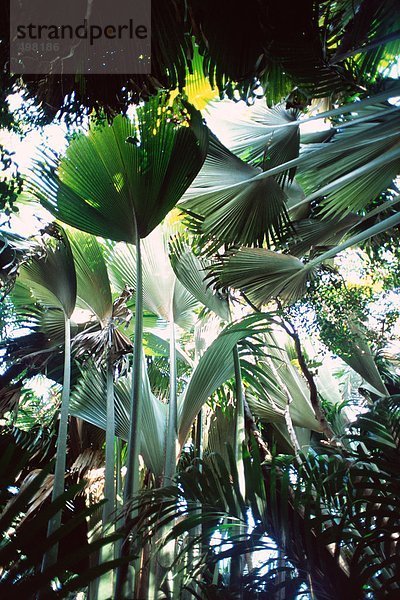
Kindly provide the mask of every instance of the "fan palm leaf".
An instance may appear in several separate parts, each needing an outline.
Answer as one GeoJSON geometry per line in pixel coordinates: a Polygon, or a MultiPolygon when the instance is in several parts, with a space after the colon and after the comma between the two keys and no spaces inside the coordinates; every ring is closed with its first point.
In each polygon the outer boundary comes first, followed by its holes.
{"type": "Polygon", "coordinates": [[[340,352],[340,358],[359,374],[366,382],[370,384],[377,393],[384,396],[388,395],[388,391],[375,362],[373,354],[361,326],[357,324],[357,319],[353,318],[350,313],[348,316],[344,317],[344,321],[347,322],[351,335],[347,347],[348,352],[340,352]]]}
{"type": "Polygon", "coordinates": [[[210,286],[206,280],[207,274],[207,270],[210,265],[209,261],[199,255],[195,255],[189,244],[188,240],[184,236],[178,235],[170,241],[170,258],[172,267],[177,277],[186,289],[203,305],[220,317],[223,321],[227,322],[231,319],[227,300],[210,286]]]}
{"type": "MultiPolygon", "coordinates": [[[[164,463],[164,442],[166,430],[167,406],[159,400],[152,394],[146,371],[143,366],[142,381],[142,392],[144,400],[144,407],[141,437],[141,452],[146,464],[156,476],[160,477],[163,473],[164,463]]],[[[73,390],[71,398],[71,414],[80,418],[104,430],[107,429],[106,375],[104,371],[100,371],[94,365],[82,372],[81,378],[73,390]]],[[[131,387],[131,378],[128,374],[118,378],[114,388],[115,392],[115,435],[126,441],[129,439],[130,421],[131,387]]]]}
{"type": "MultiPolygon", "coordinates": [[[[257,165],[264,163],[267,168],[274,167],[298,157],[300,148],[300,136],[299,131],[300,123],[298,119],[299,111],[294,109],[287,110],[284,104],[278,104],[269,109],[264,101],[256,101],[253,106],[247,107],[236,116],[233,112],[231,120],[224,118],[223,110],[219,115],[219,109],[223,107],[227,108],[228,100],[221,104],[213,102],[207,109],[207,121],[210,128],[227,148],[243,160],[252,164],[257,165]],[[285,127],[289,122],[291,126],[285,127]]],[[[294,179],[295,169],[290,172],[290,179],[294,179]]],[[[281,178],[285,177],[283,172],[281,178]]]]}
{"type": "MultiPolygon", "coordinates": [[[[168,251],[169,228],[160,226],[143,240],[141,249],[142,259],[143,293],[143,303],[145,308],[166,322],[171,321],[171,308],[174,322],[183,328],[189,328],[193,322],[193,310],[198,306],[198,302],[190,293],[177,279],[171,266],[168,251]]],[[[121,292],[127,287],[136,290],[137,286],[136,269],[136,250],[132,245],[118,244],[107,253],[107,259],[111,280],[116,290],[121,292]]]]}
{"type": "Polygon", "coordinates": [[[222,260],[221,265],[212,268],[221,285],[234,287],[243,291],[257,308],[272,298],[278,296],[287,302],[292,302],[301,298],[305,293],[308,279],[314,276],[315,269],[326,260],[331,259],[342,251],[356,244],[363,242],[371,237],[398,225],[400,221],[400,214],[396,214],[388,218],[358,234],[353,236],[346,241],[308,262],[304,263],[294,256],[275,252],[262,248],[242,248],[238,252],[229,254],[222,260]]]}
{"type": "Polygon", "coordinates": [[[153,98],[143,106],[137,109],[137,121],[131,122],[127,117],[117,116],[111,125],[89,130],[88,135],[81,135],[72,141],[62,158],[45,154],[42,159],[35,161],[30,191],[53,214],[62,221],[84,231],[109,239],[134,243],[137,237],[146,237],[173,207],[196,175],[203,162],[207,146],[207,130],[202,124],[200,113],[188,106],[184,107],[176,102],[171,109],[165,94],[153,98]]]}
{"type": "Polygon", "coordinates": [[[269,329],[270,316],[266,314],[261,315],[255,314],[227,326],[204,352],[194,370],[185,390],[178,399],[179,440],[182,447],[186,439],[192,424],[202,407],[213,393],[224,383],[235,375],[233,355],[234,348],[239,342],[249,336],[255,335],[261,330],[269,329]]]}
{"type": "MultiPolygon", "coordinates": [[[[279,342],[275,331],[263,333],[268,354],[267,358],[260,356],[254,364],[254,360],[243,360],[244,380],[250,386],[248,392],[248,402],[254,415],[266,423],[270,422],[284,424],[286,406],[289,405],[289,412],[294,425],[314,431],[321,431],[321,426],[316,418],[311,404],[309,391],[306,382],[299,372],[292,364],[284,345],[285,337],[280,333],[279,342]],[[284,382],[284,390],[279,380],[284,382]]],[[[332,398],[326,398],[329,402],[332,398]]]]}
{"type": "Polygon", "coordinates": [[[257,99],[251,106],[239,105],[227,100],[211,103],[207,110],[207,124],[213,132],[228,149],[245,161],[254,164],[260,164],[268,151],[277,157],[266,168],[271,168],[294,159],[299,155],[299,140],[303,145],[318,141],[328,141],[337,134],[337,129],[344,125],[343,116],[349,113],[351,119],[346,126],[350,123],[354,125],[377,118],[384,114],[388,115],[396,111],[393,106],[385,105],[384,101],[393,96],[394,90],[376,94],[358,101],[315,114],[301,114],[299,109],[287,109],[283,103],[276,104],[273,108],[269,108],[264,99],[257,99]],[[318,122],[324,123],[329,119],[333,122],[330,130],[323,130],[310,133],[301,133],[309,123],[315,123],[318,130],[318,122]],[[342,121],[336,126],[336,120],[340,116],[342,121]]]}
{"type": "Polygon", "coordinates": [[[204,165],[199,174],[183,197],[179,207],[192,216],[191,223],[193,228],[208,239],[231,244],[262,245],[267,238],[268,243],[281,233],[283,224],[287,222],[285,203],[286,195],[274,177],[256,178],[260,173],[260,169],[247,164],[226,149],[215,136],[211,136],[208,153],[204,165]]]}
{"type": "MultiPolygon", "coordinates": [[[[178,414],[179,440],[182,447],[186,439],[194,420],[206,401],[225,382],[234,376],[234,365],[232,351],[236,344],[247,337],[269,329],[270,316],[266,314],[256,314],[228,326],[204,352],[190,377],[187,387],[178,399],[178,414]]],[[[89,374],[83,373],[82,381],[73,392],[72,413],[104,429],[106,424],[105,393],[104,395],[105,377],[99,375],[95,369],[91,369],[89,374]]],[[[150,443],[156,448],[154,456],[162,457],[166,423],[167,407],[151,393],[146,370],[143,368],[143,395],[150,399],[144,403],[143,439],[144,449],[150,443]]],[[[128,377],[119,378],[116,387],[116,434],[125,439],[130,426],[129,405],[129,388],[128,377]]],[[[151,453],[144,450],[146,463],[151,468],[156,468],[155,473],[161,473],[160,462],[151,458],[151,453]]]]}
{"type": "Polygon", "coordinates": [[[326,196],[322,202],[323,211],[326,216],[343,216],[351,212],[358,212],[389,187],[398,174],[400,166],[400,153],[399,149],[400,135],[400,110],[389,105],[381,110],[376,117],[368,122],[357,123],[341,130],[328,142],[322,145],[318,154],[313,155],[313,164],[303,165],[299,179],[306,191],[308,201],[321,196],[326,196]]]}
{"type": "Polygon", "coordinates": [[[188,211],[193,229],[207,236],[212,236],[221,243],[225,242],[248,245],[262,245],[262,238],[279,239],[287,222],[286,211],[294,218],[304,206],[306,217],[311,201],[318,199],[326,219],[342,219],[351,212],[359,212],[391,185],[399,169],[399,108],[385,101],[393,95],[393,90],[304,119],[289,118],[282,106],[276,113],[260,103],[249,109],[250,117],[243,116],[247,123],[230,123],[230,128],[221,128],[222,138],[228,145],[229,151],[213,137],[203,169],[183,198],[182,208],[188,211]],[[289,200],[289,188],[284,189],[285,194],[276,197],[271,187],[264,195],[258,183],[262,181],[286,181],[286,175],[293,176],[297,168],[298,180],[306,190],[306,197],[294,202],[289,200]],[[303,144],[298,157],[300,124],[331,118],[334,126],[322,142],[303,144]],[[241,157],[252,161],[264,155],[263,172],[249,171],[250,166],[231,154],[230,150],[239,152],[241,157]],[[222,186],[218,181],[227,181],[230,187],[222,186]],[[244,178],[248,180],[244,191],[244,178]]]}
{"type": "Polygon", "coordinates": [[[99,322],[103,325],[111,319],[113,306],[111,291],[108,273],[101,246],[94,236],[85,233],[68,227],[66,230],[71,247],[77,276],[77,303],[81,308],[85,308],[91,311],[96,317],[99,322]]]}
{"type": "Polygon", "coordinates": [[[50,237],[48,243],[42,250],[42,256],[36,255],[27,263],[22,266],[20,272],[20,282],[30,289],[34,298],[46,307],[56,307],[62,310],[65,315],[70,318],[75,307],[77,286],[75,268],[68,239],[65,234],[59,227],[54,230],[55,237],[50,237]]]}

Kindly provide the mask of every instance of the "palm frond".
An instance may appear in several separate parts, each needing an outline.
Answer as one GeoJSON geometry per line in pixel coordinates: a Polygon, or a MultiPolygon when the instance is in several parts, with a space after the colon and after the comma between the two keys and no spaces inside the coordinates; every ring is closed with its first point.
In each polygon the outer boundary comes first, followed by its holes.
{"type": "Polygon", "coordinates": [[[215,240],[219,243],[218,248],[223,243],[253,245],[261,246],[266,240],[268,244],[278,236],[287,220],[285,205],[285,194],[274,177],[257,178],[261,170],[245,163],[223,146],[217,137],[210,135],[209,150],[204,165],[199,174],[185,194],[179,206],[192,217],[191,222],[193,228],[208,239],[215,240]]]}
{"type": "MultiPolygon", "coordinates": [[[[163,467],[163,451],[166,421],[167,407],[154,396],[151,391],[144,362],[142,376],[143,416],[141,435],[141,449],[146,465],[157,475],[161,475],[163,467]]],[[[84,371],[81,378],[71,394],[71,414],[80,418],[106,431],[107,420],[106,399],[106,378],[104,373],[94,367],[84,371]]],[[[131,386],[131,373],[123,377],[119,377],[114,387],[115,409],[115,435],[128,441],[130,424],[131,386]]]]}
{"type": "MultiPolygon", "coordinates": [[[[114,561],[108,562],[100,568],[90,567],[85,572],[81,569],[101,547],[121,537],[119,534],[101,536],[97,541],[85,544],[63,554],[54,566],[40,572],[40,568],[43,557],[55,543],[62,543],[70,536],[76,535],[77,531],[98,508],[97,504],[74,515],[53,532],[52,536],[46,538],[47,523],[63,508],[70,506],[74,498],[81,490],[84,484],[72,486],[54,501],[44,506],[34,519],[27,517],[21,522],[21,515],[28,514],[37,495],[41,492],[52,463],[48,467],[32,474],[18,492],[6,505],[0,516],[0,529],[3,534],[0,546],[0,559],[2,566],[2,572],[0,578],[0,593],[5,597],[15,594],[20,598],[28,598],[39,593],[49,598],[59,597],[60,589],[55,591],[51,584],[57,578],[63,594],[76,591],[115,566],[114,561]]],[[[7,452],[0,463],[2,483],[6,483],[6,488],[14,485],[16,470],[30,460],[30,452],[9,442],[7,452]]]]}
{"type": "Polygon", "coordinates": [[[61,228],[57,228],[54,235],[52,235],[43,250],[42,257],[34,256],[20,268],[20,282],[30,289],[34,297],[44,306],[60,308],[69,319],[75,307],[77,285],[75,268],[70,245],[67,237],[61,228]]]}
{"type": "Polygon", "coordinates": [[[301,298],[305,293],[309,279],[315,276],[316,268],[325,261],[334,257],[342,251],[396,226],[400,223],[400,214],[396,213],[362,232],[351,237],[346,241],[314,258],[309,263],[304,263],[294,256],[275,252],[262,248],[241,248],[238,252],[233,251],[222,257],[219,263],[213,267],[214,277],[222,286],[231,286],[241,290],[246,294],[252,303],[259,307],[274,297],[278,296],[286,302],[292,302],[301,298]]]}
{"type": "Polygon", "coordinates": [[[135,242],[137,228],[139,237],[146,237],[173,207],[194,178],[204,161],[208,138],[207,129],[203,126],[200,113],[189,106],[176,103],[171,107],[165,93],[153,98],[137,110],[137,122],[133,123],[126,117],[117,116],[111,125],[89,130],[88,135],[81,135],[71,142],[64,157],[60,158],[46,154],[36,162],[31,178],[30,192],[61,221],[92,234],[118,241],[135,242]]]}
{"type": "MultiPolygon", "coordinates": [[[[264,100],[257,100],[252,107],[244,107],[238,115],[232,112],[232,118],[228,120],[224,115],[223,107],[228,108],[228,101],[211,104],[207,111],[207,121],[210,128],[227,148],[246,162],[256,165],[264,164],[266,168],[271,168],[296,158],[299,154],[300,146],[299,122],[298,119],[299,111],[292,109],[287,110],[284,104],[277,104],[269,109],[264,100]]],[[[295,168],[289,172],[289,179],[293,179],[295,168]]],[[[285,179],[285,173],[281,173],[280,179],[285,179]]]]}
{"type": "Polygon", "coordinates": [[[256,359],[252,358],[242,360],[243,378],[248,385],[247,392],[247,400],[254,416],[266,423],[279,423],[284,426],[285,418],[285,408],[289,405],[290,415],[294,425],[316,431],[321,431],[321,427],[315,416],[310,400],[310,394],[305,380],[291,363],[281,335],[278,342],[275,332],[264,332],[264,338],[267,356],[256,359]],[[284,381],[284,389],[281,382],[284,381]]]}
{"type": "Polygon", "coordinates": [[[305,294],[309,271],[299,259],[290,255],[277,253],[263,248],[241,248],[238,252],[230,254],[223,258],[221,265],[213,267],[213,271],[221,285],[230,286],[242,290],[255,306],[259,307],[273,297],[279,296],[289,302],[300,298],[305,294]]]}
{"type": "Polygon", "coordinates": [[[206,281],[207,273],[207,267],[209,267],[209,263],[205,258],[195,255],[188,242],[184,237],[178,235],[173,238],[170,243],[170,258],[172,267],[178,279],[185,286],[198,301],[216,314],[224,321],[229,321],[229,308],[227,302],[218,292],[214,291],[206,281]]]}
{"type": "Polygon", "coordinates": [[[110,285],[106,266],[101,246],[95,237],[80,231],[68,228],[67,233],[70,243],[74,260],[77,277],[77,288],[78,304],[94,313],[99,321],[104,324],[112,316],[112,301],[110,285]]]}
{"type": "Polygon", "coordinates": [[[224,383],[234,375],[234,367],[232,351],[236,344],[247,337],[254,335],[261,329],[268,329],[270,318],[267,314],[260,315],[256,314],[227,326],[204,352],[192,374],[186,389],[179,398],[178,405],[179,443],[184,443],[194,420],[201,409],[211,395],[224,383]]]}
{"type": "MultiPolygon", "coordinates": [[[[193,321],[193,310],[197,307],[198,303],[189,291],[177,280],[171,265],[168,254],[168,231],[159,226],[142,242],[143,301],[145,308],[165,321],[170,321],[172,314],[176,324],[184,328],[190,328],[193,321]]],[[[107,260],[109,265],[111,281],[116,289],[121,293],[127,286],[136,291],[136,249],[131,245],[117,244],[108,254],[107,260]]]]}
{"type": "Polygon", "coordinates": [[[343,217],[351,212],[359,212],[389,187],[398,174],[400,166],[400,155],[398,147],[400,136],[400,109],[389,105],[381,107],[376,107],[377,113],[365,109],[366,115],[371,120],[353,124],[348,120],[349,127],[339,130],[332,140],[320,146],[318,153],[309,154],[307,164],[303,164],[299,172],[299,179],[306,191],[308,201],[324,195],[322,203],[324,215],[343,217]]]}

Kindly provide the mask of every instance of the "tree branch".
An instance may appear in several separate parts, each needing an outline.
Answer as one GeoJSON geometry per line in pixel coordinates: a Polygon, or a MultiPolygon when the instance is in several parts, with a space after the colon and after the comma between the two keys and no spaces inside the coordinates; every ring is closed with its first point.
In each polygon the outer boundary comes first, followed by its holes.
{"type": "MultiPolygon", "coordinates": [[[[286,324],[282,317],[280,324],[285,332],[290,336],[294,343],[296,354],[301,371],[307,382],[310,392],[310,401],[316,417],[328,441],[331,441],[335,436],[335,435],[326,418],[325,413],[321,405],[314,377],[310,371],[306,362],[302,349],[300,339],[296,330],[292,323],[285,316],[286,324]],[[286,323],[289,323],[290,327],[288,327],[286,323]]],[[[279,309],[283,309],[280,303],[278,304],[279,309]]]]}

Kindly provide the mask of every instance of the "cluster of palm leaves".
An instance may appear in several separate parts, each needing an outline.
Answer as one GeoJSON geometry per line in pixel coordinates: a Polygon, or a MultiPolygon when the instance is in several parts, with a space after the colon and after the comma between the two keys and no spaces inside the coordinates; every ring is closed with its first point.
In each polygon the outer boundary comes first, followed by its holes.
{"type": "Polygon", "coordinates": [[[2,569],[0,579],[0,592],[3,597],[14,595],[20,598],[60,598],[86,588],[89,583],[115,566],[116,561],[108,561],[100,565],[94,559],[101,548],[120,539],[121,535],[108,533],[89,542],[87,534],[87,520],[97,513],[101,503],[94,503],[89,507],[85,506],[83,492],[85,485],[84,481],[74,482],[54,501],[49,501],[54,477],[51,473],[53,465],[54,443],[48,432],[42,431],[36,427],[36,431],[24,432],[17,428],[3,428],[0,439],[2,454],[0,466],[1,490],[0,502],[1,510],[0,526],[2,538],[0,546],[0,558],[2,569]],[[43,558],[55,545],[60,547],[57,563],[42,569],[41,564],[43,558]],[[54,529],[51,535],[46,535],[47,526],[59,513],[64,508],[63,524],[54,529]],[[74,545],[74,552],[69,548],[74,545]]]}
{"type": "Polygon", "coordinates": [[[279,455],[261,463],[259,450],[253,438],[250,448],[243,446],[243,482],[232,448],[228,447],[228,459],[213,452],[202,460],[185,460],[173,486],[143,492],[138,501],[139,514],[131,525],[139,528],[155,553],[171,540],[180,540],[179,551],[174,555],[175,588],[191,591],[196,598],[201,590],[206,598],[274,598],[283,592],[286,599],[307,592],[316,598],[363,598],[367,593],[379,597],[394,597],[398,594],[399,574],[398,540],[400,524],[397,503],[399,488],[399,396],[393,396],[377,402],[370,411],[358,418],[344,436],[340,436],[341,446],[334,451],[321,447],[295,461],[291,456],[279,455]],[[158,531],[165,528],[165,523],[172,523],[164,538],[158,538],[158,531]],[[239,558],[245,566],[239,577],[235,570],[239,558]],[[222,567],[229,559],[232,565],[224,578],[222,567]]]}
{"type": "MultiPolygon", "coordinates": [[[[324,0],[304,0],[288,7],[275,2],[252,0],[245,6],[221,0],[216,7],[212,1],[178,0],[168,3],[158,0],[152,2],[152,34],[151,38],[152,72],[148,75],[135,74],[98,76],[82,75],[81,85],[77,85],[74,75],[24,76],[20,78],[9,72],[9,24],[10,4],[4,0],[2,7],[3,18],[0,27],[0,61],[5,99],[7,91],[21,85],[26,97],[40,105],[43,120],[52,120],[60,109],[70,120],[102,107],[111,115],[125,110],[129,102],[144,100],[161,88],[169,90],[185,86],[200,57],[200,69],[221,94],[253,100],[259,93],[259,83],[263,86],[269,104],[274,104],[288,96],[293,107],[304,106],[313,97],[323,98],[342,93],[351,95],[379,82],[382,65],[395,58],[399,50],[399,18],[396,1],[340,0],[334,3],[324,0]]],[[[6,102],[1,115],[7,125],[10,118],[6,102]]]]}
{"type": "MultiPolygon", "coordinates": [[[[40,373],[59,385],[59,420],[52,425],[56,446],[54,466],[31,475],[31,483],[22,483],[20,466],[12,474],[19,490],[15,500],[5,499],[1,525],[6,536],[0,583],[6,591],[17,584],[21,595],[63,596],[88,584],[89,598],[292,597],[305,590],[315,597],[362,597],[362,592],[396,593],[398,582],[396,495],[399,416],[397,398],[387,399],[388,391],[360,323],[347,314],[352,333],[350,356],[342,357],[361,378],[372,409],[349,429],[340,409],[342,399],[329,367],[323,363],[314,374],[286,306],[300,300],[341,251],[394,231],[400,225],[395,179],[400,169],[400,118],[398,105],[389,102],[400,89],[388,83],[375,94],[365,89],[354,102],[342,100],[346,74],[328,61],[318,90],[306,86],[309,70],[322,63],[311,29],[303,68],[276,40],[270,48],[268,78],[281,65],[311,98],[341,89],[334,107],[305,106],[291,96],[271,107],[263,97],[227,127],[220,127],[226,101],[212,103],[203,114],[184,97],[161,92],[136,108],[134,120],[121,115],[74,137],[62,157],[44,149],[28,179],[24,197],[42,204],[57,220],[28,243],[6,235],[0,249],[7,301],[21,335],[4,336],[0,404],[2,416],[13,424],[27,381],[40,373]],[[82,578],[71,555],[63,560],[62,538],[74,527],[74,522],[88,524],[84,549],[90,569],[82,578]],[[66,514],[84,493],[87,506],[70,520],[66,514]],[[36,527],[43,538],[32,555],[29,546],[36,527]],[[304,126],[311,122],[331,124],[312,133],[304,133],[304,126]],[[47,496],[40,503],[35,496],[49,475],[47,496]],[[29,528],[20,515],[29,512],[29,528]]],[[[208,45],[201,48],[210,76],[220,87],[234,77],[206,13],[196,7],[208,45]]],[[[362,2],[356,19],[345,2],[328,17],[362,27],[369,13],[362,2]]],[[[336,52],[350,60],[357,51],[350,26],[336,52]]],[[[380,65],[382,44],[367,46],[363,58],[380,65]]],[[[249,84],[247,72],[254,47],[240,62],[242,92],[249,84]]],[[[281,100],[289,83],[285,79],[276,93],[281,100]]],[[[384,44],[395,44],[390,34],[384,44]]]]}

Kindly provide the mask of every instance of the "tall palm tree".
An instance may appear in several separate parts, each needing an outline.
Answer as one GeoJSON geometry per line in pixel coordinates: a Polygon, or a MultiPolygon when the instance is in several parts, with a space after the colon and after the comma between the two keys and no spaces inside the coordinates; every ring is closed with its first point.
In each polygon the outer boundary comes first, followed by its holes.
{"type": "Polygon", "coordinates": [[[141,239],[147,236],[175,204],[196,175],[203,162],[207,145],[207,131],[203,126],[200,114],[189,106],[176,103],[171,107],[166,96],[162,94],[137,109],[137,121],[133,123],[126,118],[119,116],[115,118],[112,125],[90,131],[88,135],[80,136],[70,144],[63,159],[47,157],[36,165],[32,191],[45,207],[61,220],[79,229],[114,240],[135,244],[137,257],[136,319],[135,323],[132,396],[128,458],[128,468],[125,482],[124,495],[127,500],[138,487],[138,463],[142,409],[140,376],[142,357],[142,298],[141,239]]]}
{"type": "MultiPolygon", "coordinates": [[[[169,385],[168,416],[166,428],[164,476],[164,481],[170,480],[174,474],[177,458],[177,375],[176,371],[177,355],[177,341],[176,330],[177,326],[186,329],[190,328],[195,318],[194,309],[198,307],[198,302],[176,277],[172,269],[168,254],[168,241],[171,229],[165,225],[157,227],[143,242],[142,247],[143,294],[143,303],[144,307],[168,324],[169,334],[169,366],[170,372],[169,385]]],[[[137,254],[133,247],[118,245],[110,251],[108,260],[111,276],[116,287],[121,293],[126,286],[135,290],[137,289],[136,269],[137,254]]]]}
{"type": "MultiPolygon", "coordinates": [[[[75,267],[69,241],[63,230],[53,225],[49,230],[51,234],[42,249],[42,256],[35,256],[22,266],[20,271],[19,282],[30,290],[34,298],[45,306],[58,309],[62,312],[64,319],[64,363],[61,405],[54,479],[52,497],[53,501],[63,494],[66,461],[71,371],[71,334],[70,319],[75,307],[77,286],[75,267]]],[[[56,562],[58,549],[57,544],[46,553],[43,563],[43,570],[56,562]]],[[[61,523],[61,510],[49,521],[48,530],[48,536],[51,536],[61,523]]]]}
{"type": "MultiPolygon", "coordinates": [[[[124,498],[127,502],[139,488],[139,458],[143,408],[141,375],[142,371],[143,297],[141,248],[141,239],[146,237],[173,207],[201,168],[207,148],[208,132],[204,126],[199,112],[178,100],[170,104],[167,95],[159,94],[137,110],[134,124],[127,117],[117,116],[111,125],[92,130],[72,142],[62,158],[46,156],[42,161],[37,161],[30,190],[57,218],[81,230],[113,240],[134,244],[136,249],[136,305],[130,416],[130,430],[128,444],[128,461],[124,487],[124,498]]],[[[122,574],[119,570],[116,595],[122,588],[122,574]]]]}
{"type": "MultiPolygon", "coordinates": [[[[111,289],[106,265],[101,246],[94,236],[69,228],[68,234],[74,259],[77,276],[77,306],[88,309],[96,318],[96,322],[74,337],[73,341],[77,356],[85,357],[91,356],[98,368],[105,364],[106,372],[106,382],[107,412],[105,478],[104,496],[107,501],[104,506],[103,519],[104,526],[109,522],[115,510],[115,471],[114,448],[115,426],[114,395],[114,363],[117,357],[130,351],[131,343],[121,330],[117,330],[116,308],[113,303],[111,289]]],[[[119,301],[116,307],[120,307],[119,301]]]]}

